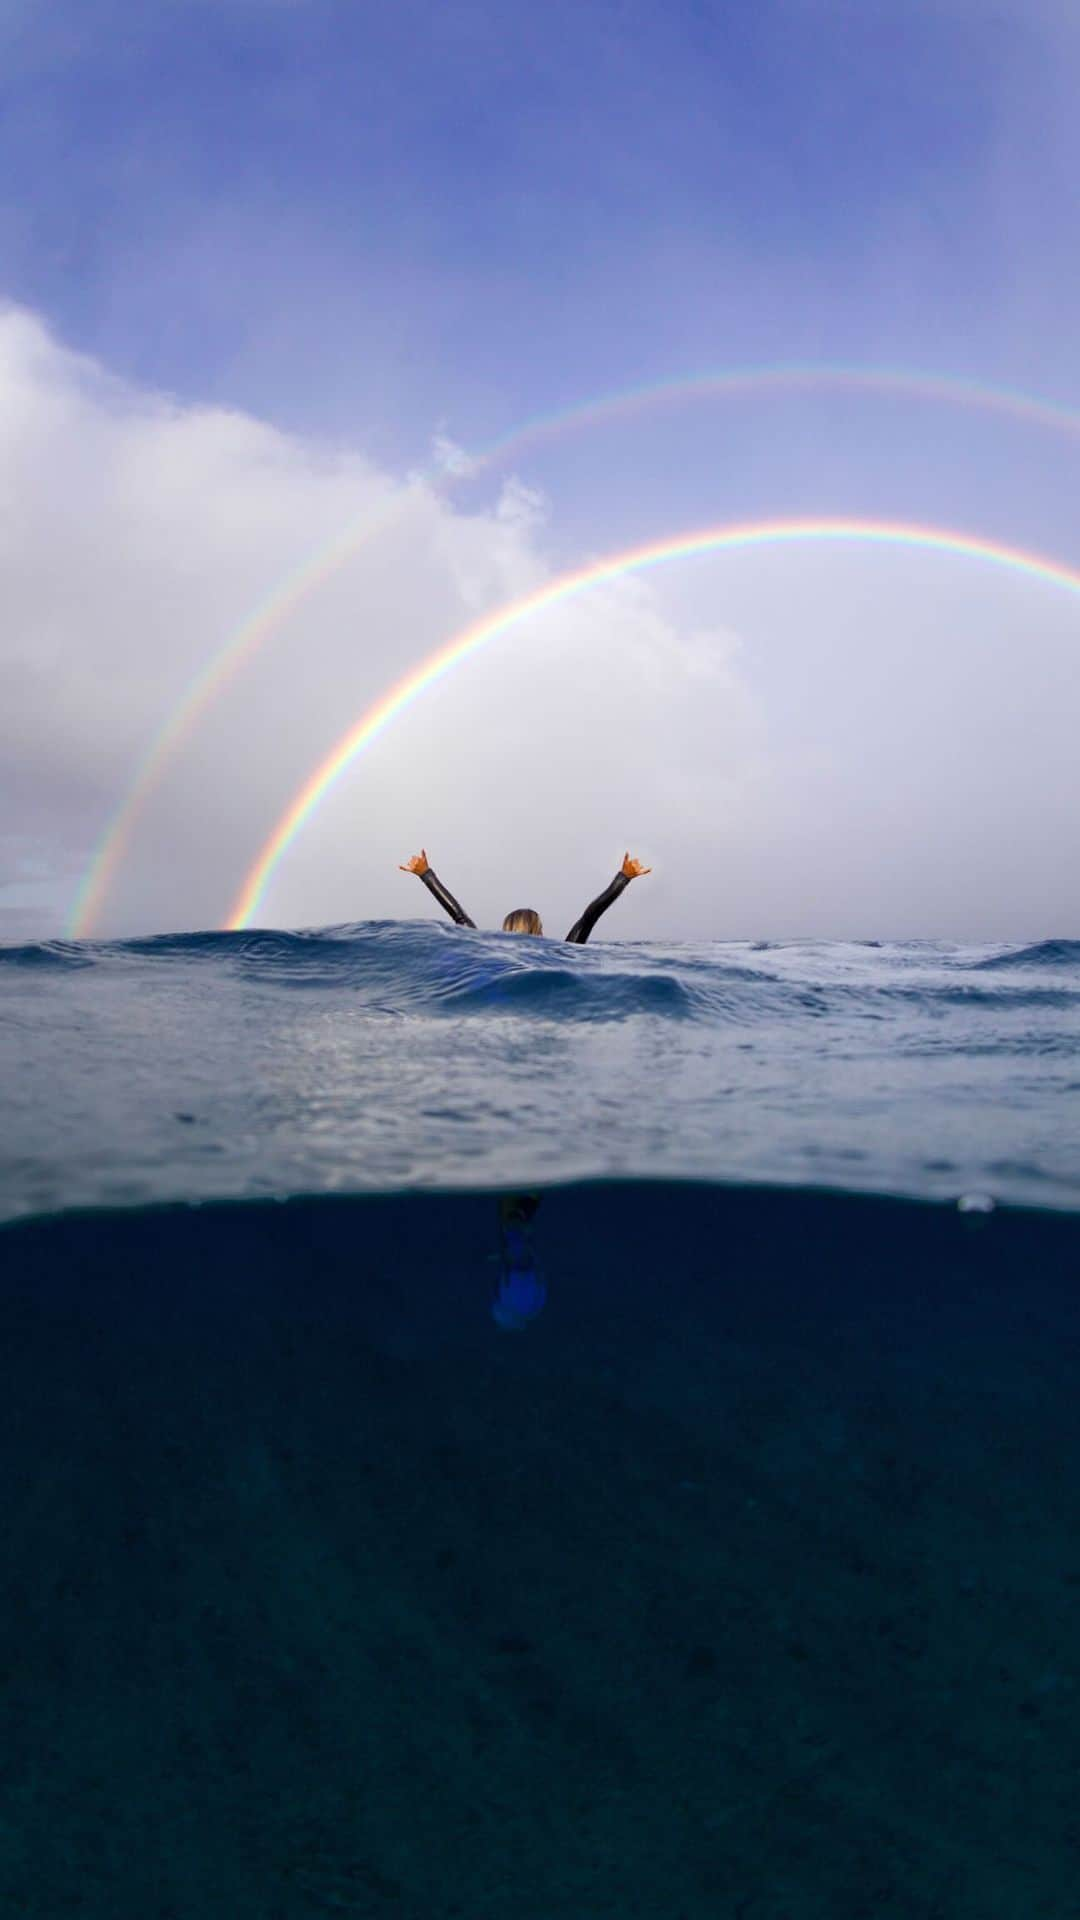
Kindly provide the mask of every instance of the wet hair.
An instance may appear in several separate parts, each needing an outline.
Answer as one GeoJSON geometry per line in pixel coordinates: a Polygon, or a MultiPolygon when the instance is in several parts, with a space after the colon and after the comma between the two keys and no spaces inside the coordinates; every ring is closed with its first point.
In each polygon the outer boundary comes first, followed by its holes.
{"type": "Polygon", "coordinates": [[[518,908],[507,914],[502,924],[502,931],[535,935],[542,935],[543,931],[542,923],[539,915],[535,910],[527,908],[518,908]]]}

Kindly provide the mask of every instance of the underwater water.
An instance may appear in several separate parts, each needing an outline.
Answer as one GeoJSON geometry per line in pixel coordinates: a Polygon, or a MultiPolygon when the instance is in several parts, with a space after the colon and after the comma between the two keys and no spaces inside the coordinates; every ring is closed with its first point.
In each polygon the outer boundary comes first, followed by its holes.
{"type": "Polygon", "coordinates": [[[256,1920],[346,1914],[419,1920],[741,1915],[746,1920],[991,1920],[1080,1914],[1080,943],[969,949],[934,943],[587,947],[411,924],[0,949],[0,1323],[5,1361],[0,1433],[6,1528],[0,1572],[0,1914],[256,1920]],[[491,1303],[505,1272],[505,1196],[539,1196],[521,1228],[547,1301],[518,1331],[496,1324],[491,1303]]]}

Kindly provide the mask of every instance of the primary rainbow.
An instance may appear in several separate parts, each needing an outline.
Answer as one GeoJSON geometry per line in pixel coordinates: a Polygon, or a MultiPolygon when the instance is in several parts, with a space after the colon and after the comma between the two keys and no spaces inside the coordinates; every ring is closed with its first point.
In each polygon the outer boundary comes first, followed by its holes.
{"type": "Polygon", "coordinates": [[[232,931],[249,926],[278,863],[337,779],[386,726],[432,685],[487,642],[511,630],[531,616],[568,601],[594,587],[666,562],[704,554],[807,542],[848,542],[916,549],[983,561],[1080,596],[1080,573],[1046,557],[959,531],[900,523],[850,520],[790,520],[705,528],[627,550],[555,578],[541,588],[486,615],[435,650],[370,706],[317,766],[284,811],[245,878],[224,925],[232,931]]]}
{"type": "MultiPolygon", "coordinates": [[[[911,397],[981,411],[1080,437],[1080,412],[1007,387],[899,368],[789,363],[770,367],[728,370],[638,385],[526,421],[476,454],[462,456],[461,472],[479,472],[517,451],[575,429],[624,418],[661,403],[769,392],[839,390],[911,397]]],[[[66,930],[71,938],[90,933],[138,823],[165,770],[208,708],[292,612],[408,503],[418,486],[428,483],[443,469],[437,460],[419,482],[393,490],[383,506],[360,516],[274,588],[236,632],[223,641],[182,694],[139,760],[121,800],[99,836],[71,906],[66,930]]]]}

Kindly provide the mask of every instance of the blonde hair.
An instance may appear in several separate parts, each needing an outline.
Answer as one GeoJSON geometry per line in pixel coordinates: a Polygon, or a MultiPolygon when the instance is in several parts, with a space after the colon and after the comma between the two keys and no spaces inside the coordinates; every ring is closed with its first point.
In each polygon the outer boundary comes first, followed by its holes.
{"type": "Polygon", "coordinates": [[[540,935],[544,933],[539,913],[532,909],[521,908],[512,911],[506,915],[502,924],[502,930],[507,932],[540,935]]]}

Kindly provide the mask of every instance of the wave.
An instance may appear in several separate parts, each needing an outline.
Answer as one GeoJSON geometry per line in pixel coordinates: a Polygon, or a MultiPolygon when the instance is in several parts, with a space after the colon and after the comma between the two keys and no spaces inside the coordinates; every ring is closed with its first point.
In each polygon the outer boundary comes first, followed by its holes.
{"type": "Polygon", "coordinates": [[[228,933],[211,931],[92,942],[48,941],[0,948],[0,968],[116,971],[136,966],[220,965],[231,976],[287,990],[349,988],[384,1011],[541,1014],[572,1017],[621,1017],[636,1012],[684,1017],[716,1010],[716,988],[772,979],[757,970],[716,960],[679,959],[677,972],[639,948],[575,947],[562,942],[420,923],[367,922],[322,929],[228,933]]]}
{"type": "Polygon", "coordinates": [[[1080,967],[1080,940],[1050,939],[1016,949],[1012,949],[968,964],[972,970],[1004,970],[1020,968],[1080,967]]]}
{"type": "Polygon", "coordinates": [[[910,947],[904,951],[905,971],[882,966],[869,952],[853,971],[841,948],[798,942],[670,946],[596,943],[589,947],[422,922],[374,921],[295,931],[177,933],[111,941],[47,941],[0,948],[0,970],[80,972],[218,968],[227,979],[277,991],[344,993],[370,1013],[392,1015],[523,1017],[578,1024],[646,1016],[711,1023],[818,1020],[825,1016],[886,1019],[896,1009],[933,1016],[949,1009],[1017,1011],[1067,1009],[1080,1004],[1080,941],[1056,940],[986,956],[910,947]],[[981,977],[1023,973],[1023,981],[981,977]]]}
{"type": "Polygon", "coordinates": [[[76,968],[89,968],[96,964],[97,957],[87,943],[51,940],[17,945],[0,946],[0,966],[13,969],[76,968]]]}

